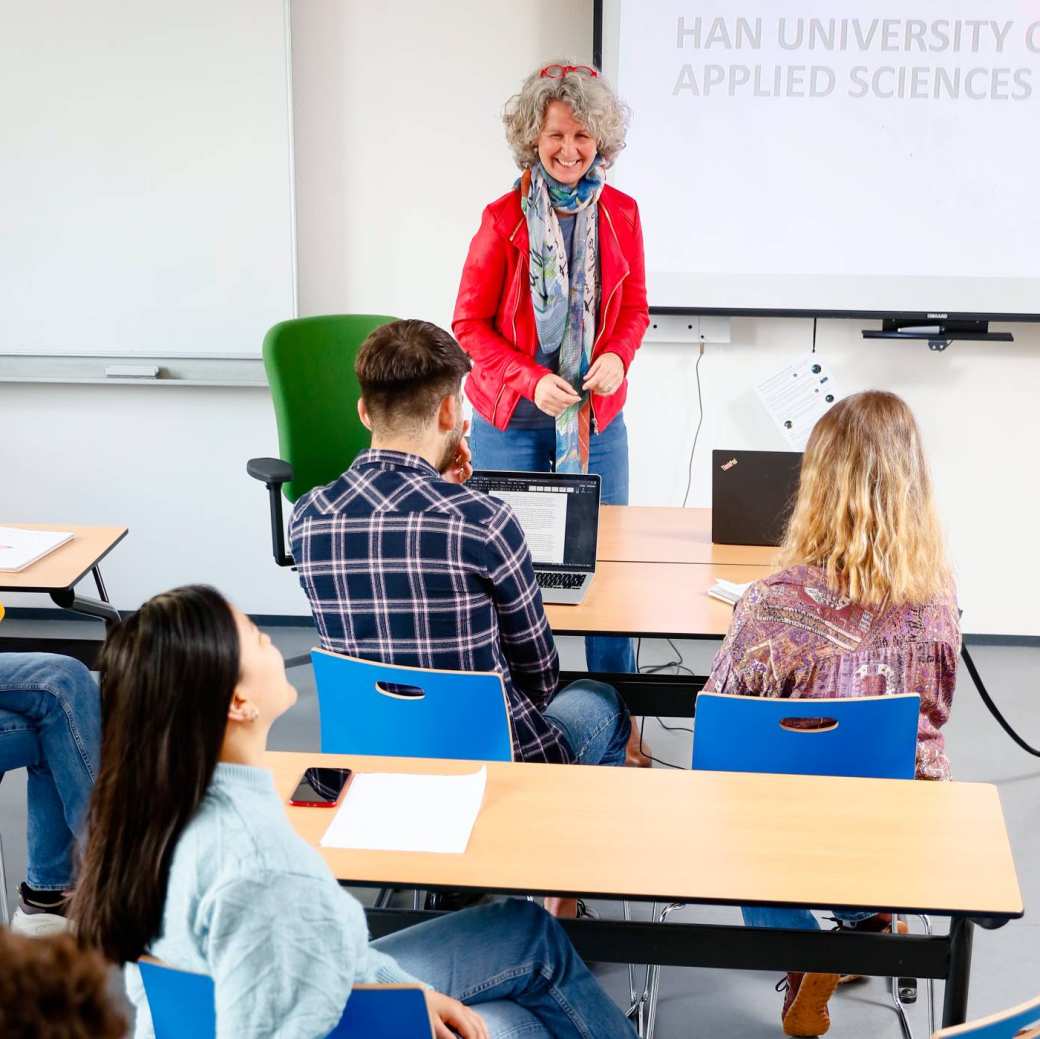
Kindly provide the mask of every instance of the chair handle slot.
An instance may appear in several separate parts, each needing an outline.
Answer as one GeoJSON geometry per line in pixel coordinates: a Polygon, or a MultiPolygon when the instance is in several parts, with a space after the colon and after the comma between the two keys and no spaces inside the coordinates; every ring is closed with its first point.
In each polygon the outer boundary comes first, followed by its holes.
{"type": "Polygon", "coordinates": [[[779,724],[781,728],[789,732],[809,734],[817,734],[831,732],[838,728],[839,722],[836,718],[826,717],[817,717],[813,718],[803,717],[788,717],[780,719],[779,724]]]}
{"type": "Polygon", "coordinates": [[[383,695],[389,696],[397,699],[414,700],[423,700],[426,694],[421,687],[411,684],[406,684],[378,681],[374,684],[376,691],[383,695]]]}

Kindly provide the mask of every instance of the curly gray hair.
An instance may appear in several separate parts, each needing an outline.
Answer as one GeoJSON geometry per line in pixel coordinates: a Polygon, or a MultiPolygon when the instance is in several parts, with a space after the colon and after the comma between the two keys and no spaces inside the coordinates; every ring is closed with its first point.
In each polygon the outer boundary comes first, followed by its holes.
{"type": "MultiPolygon", "coordinates": [[[[511,97],[506,104],[503,116],[507,139],[517,165],[522,169],[530,167],[538,161],[537,142],[549,103],[560,100],[570,107],[576,120],[583,124],[596,141],[598,152],[605,166],[610,166],[624,146],[630,111],[601,76],[594,77],[578,72],[570,72],[561,77],[542,77],[537,70],[525,80],[520,93],[511,97]]],[[[564,66],[576,64],[568,59],[558,59],[541,67],[557,64],[564,66]]]]}

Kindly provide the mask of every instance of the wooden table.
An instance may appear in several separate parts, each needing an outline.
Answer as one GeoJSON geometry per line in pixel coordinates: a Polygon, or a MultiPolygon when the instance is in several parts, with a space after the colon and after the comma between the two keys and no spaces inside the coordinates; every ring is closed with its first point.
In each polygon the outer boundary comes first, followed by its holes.
{"type": "MultiPolygon", "coordinates": [[[[72,539],[19,573],[0,573],[0,591],[46,593],[58,605],[72,612],[101,619],[110,624],[119,621],[118,611],[111,605],[100,571],[100,563],[128,532],[128,527],[2,522],[0,526],[14,526],[37,530],[71,531],[74,535],[72,539]],[[78,595],[74,587],[90,573],[93,577],[99,598],[78,595]]],[[[100,644],[99,639],[75,639],[49,636],[15,637],[0,634],[0,651],[49,651],[73,656],[92,666],[100,644]]]]}
{"type": "Polygon", "coordinates": [[[707,591],[719,578],[742,583],[764,578],[771,572],[769,567],[760,565],[626,562],[600,562],[584,602],[577,605],[545,604],[546,615],[554,632],[558,634],[607,634],[654,638],[722,638],[727,632],[732,616],[732,606],[707,596],[707,591]]]}
{"type": "MultiPolygon", "coordinates": [[[[707,596],[707,590],[720,578],[741,584],[763,578],[772,571],[777,549],[770,547],[713,545],[710,540],[710,510],[627,506],[602,506],[598,536],[596,573],[584,602],[577,605],[546,604],[546,615],[555,634],[562,635],[617,635],[644,638],[721,639],[728,630],[733,615],[731,606],[707,596]]],[[[692,717],[696,697],[708,677],[703,675],[628,674],[596,674],[618,690],[635,716],[692,717]]],[[[563,684],[588,675],[584,672],[564,672],[560,677],[563,684]]]]}
{"type": "MultiPolygon", "coordinates": [[[[602,506],[597,549],[597,573],[584,603],[577,606],[550,605],[545,608],[553,630],[559,634],[627,634],[635,637],[699,639],[723,638],[733,615],[731,608],[704,595],[718,577],[741,583],[763,578],[773,570],[778,549],[769,547],[712,545],[710,509],[685,509],[670,507],[602,506]]],[[[665,675],[599,675],[618,689],[635,714],[686,717],[692,715],[696,694],[703,686],[707,676],[680,677],[665,675]]],[[[992,701],[966,641],[962,641],[961,654],[970,678],[988,707],[992,701]]],[[[582,677],[582,673],[569,672],[560,677],[567,682],[582,677]]]]}
{"type": "MultiPolygon", "coordinates": [[[[286,807],[289,819],[302,838],[318,849],[339,881],[352,885],[472,889],[514,894],[551,894],[731,905],[760,904],[950,915],[950,935],[929,937],[843,934],[705,925],[583,921],[567,925],[584,955],[609,961],[777,970],[829,970],[888,976],[938,977],[948,979],[944,1025],[964,1020],[973,919],[995,926],[1022,915],[1023,905],[997,790],[993,785],[503,763],[487,763],[488,785],[483,806],[465,855],[323,849],[318,844],[332,816],[325,810],[286,807]]],[[[352,767],[356,772],[465,773],[482,765],[474,762],[269,752],[279,795],[286,801],[304,769],[315,764],[352,767]]],[[[414,913],[373,909],[369,918],[374,931],[383,934],[416,920],[414,913]]]]}
{"type": "Polygon", "coordinates": [[[762,566],[772,566],[779,550],[770,546],[716,545],[711,542],[711,510],[706,508],[689,508],[603,505],[601,509],[597,545],[598,561],[670,563],[711,563],[762,566]]]}

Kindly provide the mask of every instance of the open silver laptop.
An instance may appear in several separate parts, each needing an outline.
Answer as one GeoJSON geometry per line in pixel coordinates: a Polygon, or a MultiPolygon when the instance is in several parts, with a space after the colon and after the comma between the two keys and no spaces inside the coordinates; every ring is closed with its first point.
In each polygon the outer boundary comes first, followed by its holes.
{"type": "Polygon", "coordinates": [[[525,533],[544,603],[578,604],[585,596],[595,571],[600,499],[600,476],[594,475],[478,470],[473,475],[467,485],[499,498],[511,505],[525,533]]]}

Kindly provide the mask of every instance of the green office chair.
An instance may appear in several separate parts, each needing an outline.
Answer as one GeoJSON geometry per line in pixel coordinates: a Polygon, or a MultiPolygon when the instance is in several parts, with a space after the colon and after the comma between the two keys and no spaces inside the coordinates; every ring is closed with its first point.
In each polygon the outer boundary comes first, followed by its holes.
{"type": "Polygon", "coordinates": [[[356,414],[360,392],[353,366],[361,344],[374,329],[397,319],[383,315],[327,315],[284,321],[271,328],[263,341],[263,358],[274,405],[281,458],[253,458],[246,463],[249,475],[265,484],[268,489],[273,557],[279,566],[293,566],[293,559],[286,550],[281,499],[283,493],[290,504],[311,489],[333,481],[350,466],[357,454],[369,445],[369,434],[356,414]]]}

